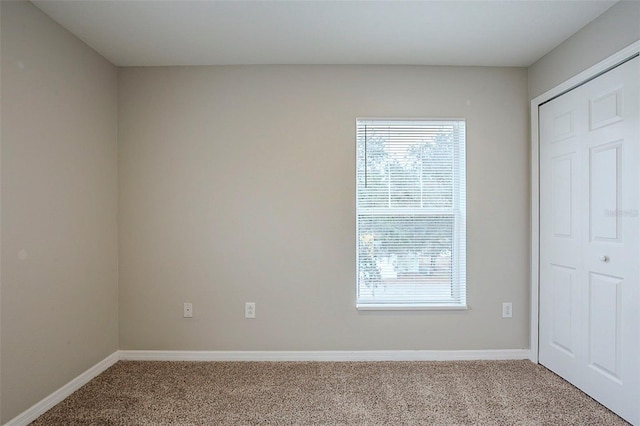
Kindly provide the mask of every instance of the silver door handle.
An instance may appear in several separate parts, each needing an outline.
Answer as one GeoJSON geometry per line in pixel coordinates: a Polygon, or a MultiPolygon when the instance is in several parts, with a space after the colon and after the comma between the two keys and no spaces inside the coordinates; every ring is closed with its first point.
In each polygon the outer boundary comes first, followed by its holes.
{"type": "Polygon", "coordinates": [[[603,262],[608,263],[610,260],[609,256],[605,255],[601,255],[603,256],[600,256],[599,260],[603,262]]]}

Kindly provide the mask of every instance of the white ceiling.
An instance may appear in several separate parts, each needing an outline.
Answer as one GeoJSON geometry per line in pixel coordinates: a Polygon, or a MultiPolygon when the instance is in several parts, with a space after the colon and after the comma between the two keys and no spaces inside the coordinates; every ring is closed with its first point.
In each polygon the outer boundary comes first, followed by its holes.
{"type": "Polygon", "coordinates": [[[186,0],[160,1],[36,0],[34,4],[113,63],[120,66],[263,64],[405,64],[430,65],[528,66],[612,6],[616,1],[481,1],[241,1],[194,1],[186,0]]]}

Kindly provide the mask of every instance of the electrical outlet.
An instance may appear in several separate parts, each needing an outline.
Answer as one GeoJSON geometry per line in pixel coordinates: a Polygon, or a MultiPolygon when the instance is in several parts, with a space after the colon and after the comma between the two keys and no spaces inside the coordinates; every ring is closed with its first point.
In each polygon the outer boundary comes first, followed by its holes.
{"type": "Polygon", "coordinates": [[[246,302],[245,305],[245,318],[250,319],[254,319],[256,316],[256,306],[255,302],[246,302]]]}
{"type": "Polygon", "coordinates": [[[510,302],[504,302],[502,305],[502,317],[505,318],[512,318],[512,303],[510,302]]]}
{"type": "Polygon", "coordinates": [[[183,317],[186,318],[192,318],[193,316],[193,307],[192,303],[185,302],[183,306],[183,317]]]}

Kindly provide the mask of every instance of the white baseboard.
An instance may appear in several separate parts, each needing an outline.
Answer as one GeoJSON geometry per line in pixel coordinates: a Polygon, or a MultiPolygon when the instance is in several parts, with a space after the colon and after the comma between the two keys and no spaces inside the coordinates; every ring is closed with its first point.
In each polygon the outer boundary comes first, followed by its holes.
{"type": "Polygon", "coordinates": [[[511,350],[399,350],[363,351],[156,351],[134,350],[120,350],[120,360],[167,361],[442,361],[465,360],[512,360],[529,359],[529,349],[513,349],[511,350]]]}
{"type": "Polygon", "coordinates": [[[518,360],[529,359],[529,349],[511,349],[509,350],[390,350],[368,351],[164,351],[122,350],[115,352],[68,383],[5,424],[4,426],[26,426],[111,366],[120,360],[161,361],[445,361],[468,360],[518,360]]]}
{"type": "Polygon", "coordinates": [[[25,426],[32,422],[51,408],[56,405],[111,366],[115,364],[120,358],[119,352],[116,351],[63,386],[42,400],[9,421],[3,426],[25,426]]]}

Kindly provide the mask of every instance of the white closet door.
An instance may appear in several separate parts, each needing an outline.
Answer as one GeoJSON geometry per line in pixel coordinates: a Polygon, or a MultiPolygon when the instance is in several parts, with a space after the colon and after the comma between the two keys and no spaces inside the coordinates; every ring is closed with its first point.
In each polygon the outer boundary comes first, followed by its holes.
{"type": "Polygon", "coordinates": [[[638,146],[640,142],[639,58],[635,58],[595,79],[540,107],[540,282],[539,361],[630,422],[640,425],[640,251],[639,204],[640,182],[640,159],[638,146]]]}

